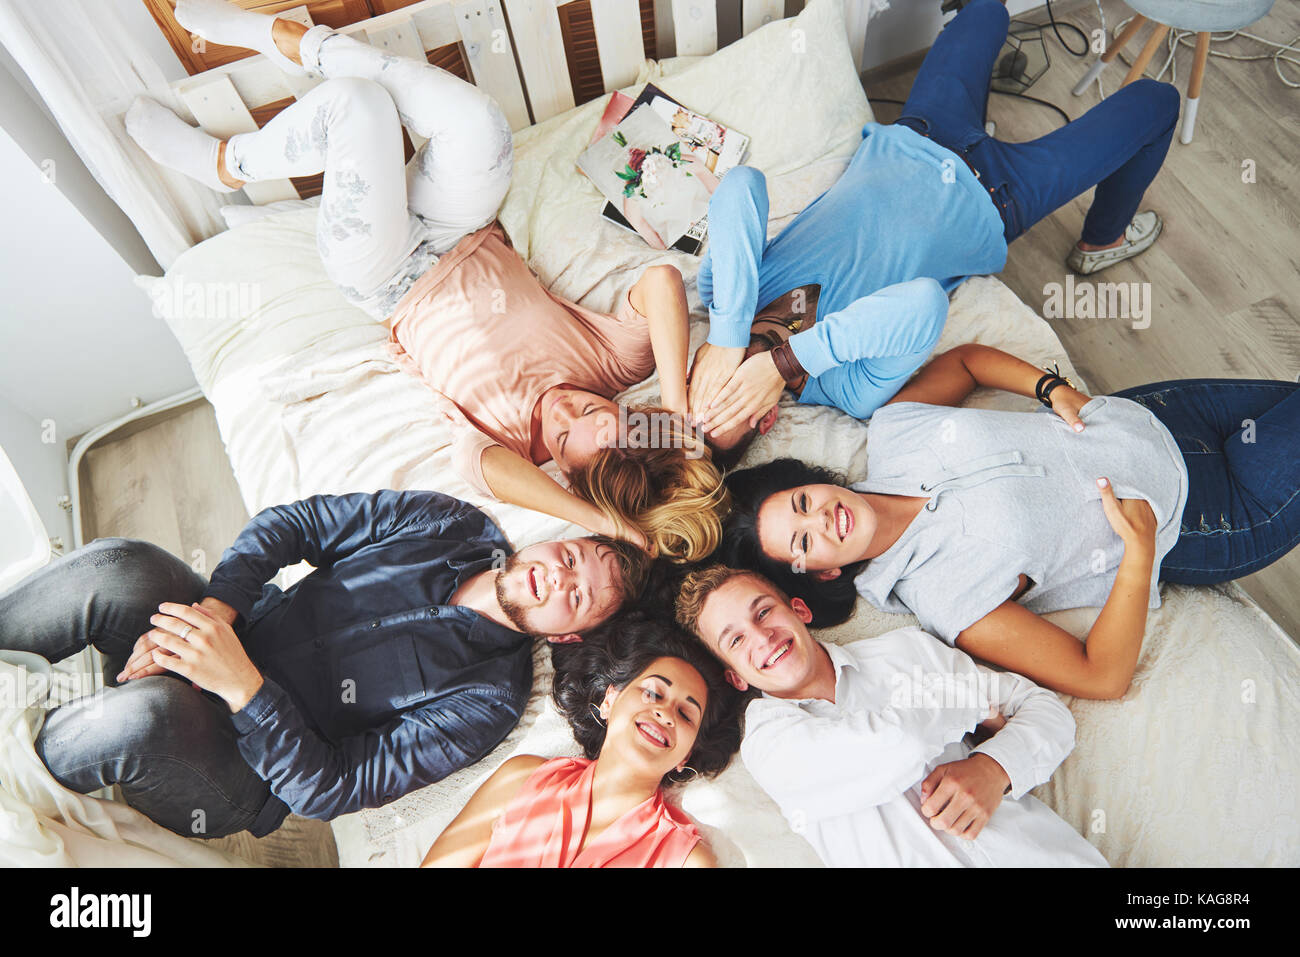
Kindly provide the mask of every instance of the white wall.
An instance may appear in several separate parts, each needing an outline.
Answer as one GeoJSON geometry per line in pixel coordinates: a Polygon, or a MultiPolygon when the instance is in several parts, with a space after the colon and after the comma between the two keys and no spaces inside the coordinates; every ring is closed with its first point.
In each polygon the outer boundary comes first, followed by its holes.
{"type": "Polygon", "coordinates": [[[134,285],[134,272],[56,187],[44,181],[40,170],[5,131],[0,131],[0,204],[5,209],[6,227],[0,237],[0,395],[32,418],[57,420],[62,436],[71,436],[130,411],[133,395],[152,401],[192,386],[195,380],[183,353],[161,319],[153,315],[148,297],[134,285]]]}
{"type": "Polygon", "coordinates": [[[6,132],[0,129],[0,202],[7,223],[0,235],[0,439],[52,535],[62,534],[71,548],[70,526],[52,503],[67,491],[64,475],[67,439],[128,412],[134,395],[150,401],[190,388],[195,380],[182,351],[161,320],[153,315],[148,298],[133,283],[134,271],[60,191],[43,180],[40,169],[6,132]],[[50,446],[40,442],[41,422],[53,420],[57,441],[50,446]]]}
{"type": "MultiPolygon", "coordinates": [[[[930,46],[944,22],[951,19],[953,14],[941,14],[941,0],[891,0],[891,7],[871,20],[868,28],[864,51],[864,69],[869,69],[930,46]]],[[[1013,16],[1043,5],[1041,0],[1007,0],[1007,9],[1013,16]]]]}
{"type": "MultiPolygon", "coordinates": [[[[51,536],[60,536],[72,547],[70,516],[55,504],[66,491],[66,455],[68,439],[130,411],[133,396],[148,402],[191,387],[195,381],[183,354],[163,322],[152,314],[148,298],[132,283],[135,272],[161,273],[132,224],[85,169],[28,81],[5,51],[0,50],[0,198],[7,222],[0,236],[0,441],[27,488],[51,536]],[[48,182],[39,165],[53,159],[54,183],[48,182]],[[42,441],[50,437],[47,423],[53,423],[54,442],[42,441]]],[[[168,75],[177,79],[185,73],[140,0],[111,0],[137,35],[147,38],[168,75]]]]}
{"type": "Polygon", "coordinates": [[[70,513],[58,507],[58,500],[67,493],[66,470],[66,445],[65,438],[0,396],[0,443],[22,481],[50,537],[61,538],[67,551],[72,549],[72,526],[70,513]],[[54,442],[44,441],[54,437],[54,442]]]}

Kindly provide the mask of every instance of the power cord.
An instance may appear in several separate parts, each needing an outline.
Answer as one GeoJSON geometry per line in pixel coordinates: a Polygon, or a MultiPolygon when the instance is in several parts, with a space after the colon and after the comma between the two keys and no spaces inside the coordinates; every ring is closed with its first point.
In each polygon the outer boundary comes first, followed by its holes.
{"type": "MultiPolygon", "coordinates": [[[[1233,60],[1246,61],[1272,60],[1275,72],[1281,82],[1291,89],[1300,89],[1300,81],[1292,80],[1285,75],[1280,64],[1284,62],[1300,68],[1300,60],[1284,54],[1291,53],[1300,54],[1300,35],[1288,43],[1282,43],[1264,38],[1248,32],[1243,29],[1221,34],[1211,34],[1210,56],[1233,60]],[[1244,55],[1215,51],[1212,44],[1228,42],[1238,38],[1249,39],[1273,50],[1273,52],[1254,55],[1244,55]]],[[[1167,35],[1166,44],[1168,51],[1166,59],[1154,76],[1158,81],[1168,70],[1171,82],[1178,82],[1175,55],[1179,46],[1193,49],[1196,31],[1180,31],[1171,29],[1167,35]]],[[[1112,36],[1117,36],[1133,18],[1128,16],[1113,28],[1112,36]]],[[[1132,65],[1121,53],[1118,57],[1125,65],[1132,65]]]]}
{"type": "MultiPolygon", "coordinates": [[[[1089,51],[1089,42],[1087,34],[1075,24],[1067,22],[1061,24],[1055,17],[1051,0],[1046,0],[1046,7],[1050,25],[1058,41],[1068,54],[1076,58],[1086,57],[1089,51]],[[1083,42],[1083,47],[1079,50],[1072,49],[1065,41],[1060,32],[1060,26],[1065,26],[1075,32],[1083,42]]],[[[1097,4],[1100,10],[1100,0],[1097,4]]]]}
{"type": "Polygon", "coordinates": [[[991,93],[1023,99],[1033,103],[1039,104],[1050,108],[1060,115],[1063,121],[1063,125],[1071,122],[1071,118],[1065,110],[1052,102],[1023,93],[993,89],[992,88],[991,93]]]}
{"type": "MultiPolygon", "coordinates": [[[[990,90],[990,93],[1020,98],[1052,109],[1061,116],[1063,122],[1068,124],[1071,120],[1068,114],[1059,106],[1046,100],[1020,93],[996,90],[990,90]]],[[[901,106],[906,104],[901,100],[886,98],[868,97],[868,102],[872,104],[887,104],[901,106]]]]}
{"type": "MultiPolygon", "coordinates": [[[[1040,26],[1042,30],[1050,27],[1057,40],[1068,54],[1076,58],[1087,57],[1089,50],[1089,39],[1087,34],[1074,23],[1058,21],[1054,13],[1051,0],[1046,0],[1048,23],[1040,26]],[[1082,49],[1072,48],[1065,40],[1061,32],[1062,27],[1072,31],[1083,41],[1082,49]]],[[[1020,92],[990,89],[990,93],[1019,98],[1052,109],[1061,117],[1063,124],[1071,122],[1070,116],[1064,109],[1049,101],[1020,92]]],[[[869,97],[868,103],[904,106],[904,101],[894,99],[869,97]]],[[[947,2],[943,7],[944,12],[959,8],[965,4],[947,2]]],[[[1105,30],[1105,19],[1101,7],[1100,0],[1095,0],[1099,12],[1102,18],[1102,29],[1105,30]]]]}

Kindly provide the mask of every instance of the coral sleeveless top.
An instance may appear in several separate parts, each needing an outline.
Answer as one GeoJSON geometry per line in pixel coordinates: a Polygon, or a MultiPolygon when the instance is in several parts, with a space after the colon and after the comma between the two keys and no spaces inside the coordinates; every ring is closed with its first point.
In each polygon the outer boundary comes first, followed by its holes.
{"type": "Polygon", "coordinates": [[[701,838],[694,824],[681,812],[665,803],[660,791],[618,819],[579,850],[588,825],[595,763],[587,759],[555,758],[538,767],[493,826],[493,834],[479,867],[681,867],[701,838]]]}

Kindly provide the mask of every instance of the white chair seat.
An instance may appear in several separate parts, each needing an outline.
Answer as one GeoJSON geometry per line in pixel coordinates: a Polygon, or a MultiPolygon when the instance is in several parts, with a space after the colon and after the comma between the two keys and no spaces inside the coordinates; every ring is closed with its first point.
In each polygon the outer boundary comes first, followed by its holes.
{"type": "Polygon", "coordinates": [[[1151,20],[1181,30],[1200,32],[1220,32],[1241,29],[1265,16],[1272,8],[1274,0],[1126,0],[1128,7],[1151,20]]]}

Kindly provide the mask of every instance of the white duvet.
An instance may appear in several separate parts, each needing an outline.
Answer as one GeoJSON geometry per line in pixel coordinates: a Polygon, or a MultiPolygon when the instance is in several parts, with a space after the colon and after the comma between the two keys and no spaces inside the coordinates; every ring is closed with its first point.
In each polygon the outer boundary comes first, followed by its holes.
{"type": "MultiPolygon", "coordinates": [[[[429,390],[387,358],[385,330],[347,303],[325,277],[315,250],[313,208],[284,211],[221,234],[181,255],[164,279],[146,281],[213,405],[249,512],[308,495],[388,488],[433,488],[483,504],[516,546],[582,531],[540,514],[479,500],[451,469],[449,444],[429,390]],[[186,309],[185,304],[222,283],[247,283],[256,308],[186,309]]],[[[1133,688],[1118,702],[1067,701],[1078,722],[1077,747],[1050,783],[1034,792],[1096,845],[1114,866],[1300,864],[1300,821],[1295,796],[1300,785],[1300,650],[1237,588],[1169,588],[1150,621],[1133,688]]],[[[753,137],[749,162],[768,174],[773,233],[839,176],[870,114],[850,61],[837,2],[818,0],[793,20],[772,24],[708,58],[645,74],[688,105],[753,137]]],[[[640,238],[599,220],[600,197],[573,167],[604,106],[601,99],[516,134],[516,176],[500,218],[539,277],[562,295],[606,312],[649,263],[678,264],[691,287],[696,345],[706,333],[693,285],[697,259],[650,250],[640,238]]],[[[538,645],[533,699],[517,730],[485,761],[382,808],[351,815],[333,823],[343,865],[413,865],[486,774],[513,752],[576,753],[573,740],[549,704],[549,653],[538,645]]],[[[737,762],[715,780],[694,782],[679,792],[683,807],[700,822],[724,865],[815,865],[818,860],[737,762]]],[[[994,345],[1035,363],[1070,362],[1051,327],[994,278],[980,277],[957,289],[939,350],[970,340],[994,345]]],[[[785,404],[775,429],[750,450],[750,464],[787,454],[858,473],[865,465],[865,426],[832,409],[785,404]]],[[[840,641],[874,635],[913,622],[909,616],[886,616],[861,603],[852,621],[818,636],[840,641]]],[[[973,405],[1032,408],[1032,400],[978,392],[973,405]]],[[[1075,634],[1085,634],[1095,609],[1051,616],[1075,634]]],[[[654,379],[628,392],[630,398],[651,399],[658,391],[654,379]]]]}

